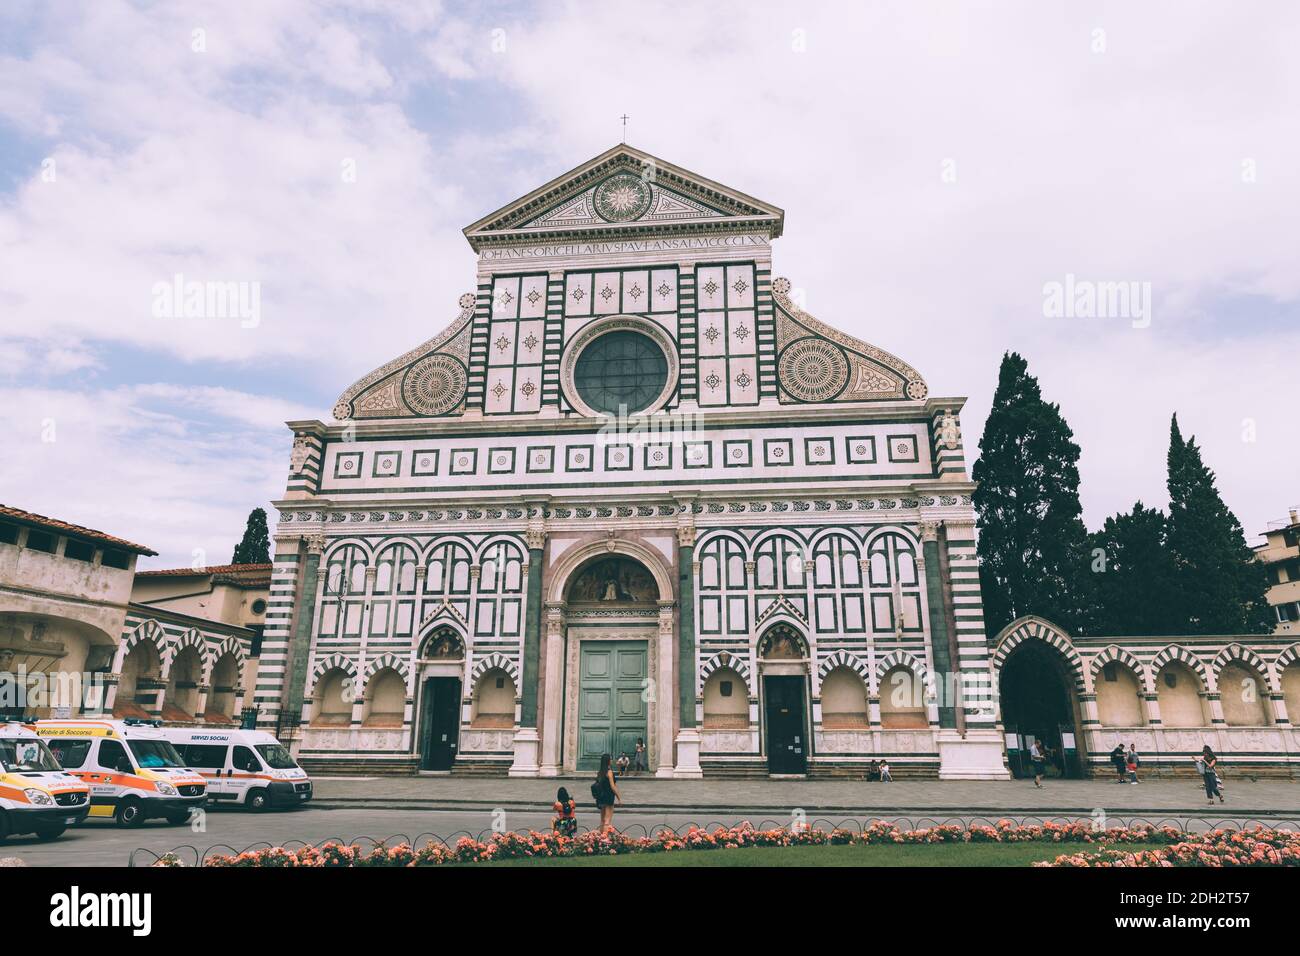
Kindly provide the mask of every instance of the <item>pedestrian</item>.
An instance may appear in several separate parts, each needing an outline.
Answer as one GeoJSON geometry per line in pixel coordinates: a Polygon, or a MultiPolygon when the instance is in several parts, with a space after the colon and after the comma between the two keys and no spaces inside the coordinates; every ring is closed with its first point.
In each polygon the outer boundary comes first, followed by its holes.
{"type": "Polygon", "coordinates": [[[1116,773],[1116,783],[1121,784],[1126,783],[1127,759],[1122,743],[1117,743],[1110,756],[1111,761],[1116,773]]]}
{"type": "Polygon", "coordinates": [[[643,738],[638,738],[635,748],[633,768],[634,772],[644,772],[648,771],[648,762],[646,756],[646,750],[643,738]]]}
{"type": "Polygon", "coordinates": [[[1130,784],[1135,785],[1139,783],[1137,772],[1140,760],[1134,743],[1130,743],[1127,755],[1127,769],[1130,784]]]}
{"type": "Polygon", "coordinates": [[[1225,802],[1217,772],[1217,758],[1210,747],[1206,745],[1197,761],[1198,769],[1201,769],[1208,804],[1212,806],[1216,795],[1221,803],[1225,802]]]}
{"type": "Polygon", "coordinates": [[[1046,754],[1042,743],[1035,737],[1030,749],[1030,754],[1033,768],[1035,788],[1043,789],[1042,779],[1045,773],[1046,754]]]}
{"type": "Polygon", "coordinates": [[[561,787],[557,792],[554,808],[556,815],[553,821],[553,831],[562,836],[572,837],[577,834],[576,803],[568,793],[567,788],[561,787]]]}
{"type": "Polygon", "coordinates": [[[892,782],[892,777],[889,765],[887,760],[882,759],[879,766],[879,776],[881,782],[892,782]]]}
{"type": "Polygon", "coordinates": [[[621,796],[615,783],[610,754],[606,753],[602,755],[596,778],[591,787],[592,795],[601,816],[601,831],[612,829],[612,822],[615,803],[621,804],[621,796]]]}

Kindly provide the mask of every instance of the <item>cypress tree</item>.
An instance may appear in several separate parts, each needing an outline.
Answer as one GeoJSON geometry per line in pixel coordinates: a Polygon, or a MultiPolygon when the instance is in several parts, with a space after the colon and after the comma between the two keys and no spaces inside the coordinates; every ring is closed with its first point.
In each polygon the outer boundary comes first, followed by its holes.
{"type": "Polygon", "coordinates": [[[252,510],[248,517],[242,541],[235,547],[231,560],[231,564],[261,564],[270,562],[269,549],[269,534],[265,510],[259,507],[252,510]]]}
{"type": "Polygon", "coordinates": [[[1078,462],[1080,450],[1057,405],[1043,400],[1037,379],[1028,373],[1026,360],[1014,352],[1003,356],[993,403],[979,446],[980,456],[971,473],[978,486],[973,499],[979,522],[978,552],[987,632],[990,636],[1024,614],[1038,614],[1075,633],[1086,623],[1088,602],[1087,531],[1080,516],[1078,462]]]}
{"type": "Polygon", "coordinates": [[[1179,625],[1174,565],[1166,544],[1167,523],[1164,515],[1157,509],[1147,509],[1139,501],[1131,511],[1107,518],[1101,530],[1092,535],[1092,560],[1094,609],[1089,625],[1089,633],[1105,636],[1165,635],[1176,633],[1179,625]]]}
{"type": "Polygon", "coordinates": [[[1168,463],[1168,488],[1171,502],[1168,523],[1168,546],[1176,573],[1177,615],[1180,630],[1189,634],[1233,634],[1268,633],[1272,627],[1272,617],[1265,595],[1267,584],[1265,569],[1248,546],[1240,523],[1223,501],[1217,489],[1214,472],[1205,465],[1194,437],[1184,440],[1175,414],[1172,419],[1168,463]]]}

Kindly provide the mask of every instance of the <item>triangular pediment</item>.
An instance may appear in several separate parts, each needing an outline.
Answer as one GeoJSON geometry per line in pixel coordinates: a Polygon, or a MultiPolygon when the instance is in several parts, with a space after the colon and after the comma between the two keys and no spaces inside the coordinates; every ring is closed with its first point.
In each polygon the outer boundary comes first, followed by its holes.
{"type": "Polygon", "coordinates": [[[775,238],[782,234],[784,210],[622,143],[465,228],[464,233],[476,252],[484,245],[525,240],[547,241],[586,235],[638,234],[745,228],[775,238]]]}

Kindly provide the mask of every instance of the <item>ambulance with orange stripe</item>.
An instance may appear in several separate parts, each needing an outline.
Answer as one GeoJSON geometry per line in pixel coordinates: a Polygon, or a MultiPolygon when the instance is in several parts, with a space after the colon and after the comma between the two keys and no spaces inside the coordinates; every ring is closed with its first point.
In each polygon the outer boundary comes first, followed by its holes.
{"type": "Polygon", "coordinates": [[[45,744],[29,727],[17,722],[0,722],[0,840],[11,834],[35,833],[40,840],[52,840],[61,835],[67,827],[85,819],[90,808],[90,788],[73,776],[64,772],[45,744]]]}
{"type": "Polygon", "coordinates": [[[187,765],[201,773],[208,781],[212,804],[239,805],[255,811],[277,807],[301,806],[310,801],[313,793],[312,781],[281,743],[271,734],[263,731],[234,729],[209,729],[190,727],[163,727],[158,731],[178,749],[187,765]]]}
{"type": "Polygon", "coordinates": [[[112,818],[122,827],[136,827],[148,819],[162,817],[175,826],[189,821],[193,810],[203,807],[207,799],[207,783],[200,774],[187,767],[175,748],[151,723],[116,719],[38,720],[32,727],[64,769],[90,787],[91,799],[89,818],[112,818]]]}

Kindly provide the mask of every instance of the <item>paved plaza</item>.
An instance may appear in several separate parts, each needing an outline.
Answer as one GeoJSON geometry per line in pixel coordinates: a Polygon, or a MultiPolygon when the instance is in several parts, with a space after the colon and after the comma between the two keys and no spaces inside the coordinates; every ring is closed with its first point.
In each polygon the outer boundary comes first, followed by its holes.
{"type": "MultiPolygon", "coordinates": [[[[1226,804],[1208,807],[1198,779],[1188,778],[1150,780],[1136,786],[1115,784],[1109,779],[1048,781],[1040,791],[1029,781],[904,781],[885,784],[865,781],[804,781],[753,779],[666,780],[633,776],[619,780],[625,809],[656,812],[706,811],[732,814],[765,811],[789,812],[793,808],[826,813],[907,813],[920,811],[1088,814],[1098,808],[1121,813],[1198,813],[1300,818],[1300,781],[1225,779],[1226,804]]],[[[436,777],[317,777],[315,807],[443,809],[494,807],[528,809],[551,804],[558,786],[565,786],[580,803],[589,803],[588,778],[535,779],[436,777]]]]}

